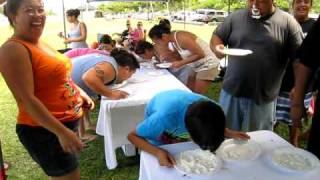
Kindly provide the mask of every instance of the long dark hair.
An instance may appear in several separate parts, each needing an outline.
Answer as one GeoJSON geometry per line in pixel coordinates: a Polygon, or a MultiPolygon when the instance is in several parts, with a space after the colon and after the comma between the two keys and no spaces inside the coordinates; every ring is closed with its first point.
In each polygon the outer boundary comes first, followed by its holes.
{"type": "Polygon", "coordinates": [[[158,39],[161,39],[163,34],[169,34],[171,33],[170,28],[168,28],[167,24],[158,24],[160,25],[156,25],[151,28],[149,32],[149,36],[152,40],[154,38],[158,39]]]}
{"type": "Polygon", "coordinates": [[[80,14],[80,10],[78,9],[69,9],[69,11],[68,9],[66,13],[68,17],[69,16],[75,16],[77,19],[80,14]]]}
{"type": "Polygon", "coordinates": [[[129,70],[134,70],[138,68],[140,68],[139,64],[137,60],[134,55],[133,55],[127,51],[123,49],[118,48],[114,48],[110,53],[110,57],[111,55],[116,61],[119,66],[127,66],[131,69],[129,70]]]}

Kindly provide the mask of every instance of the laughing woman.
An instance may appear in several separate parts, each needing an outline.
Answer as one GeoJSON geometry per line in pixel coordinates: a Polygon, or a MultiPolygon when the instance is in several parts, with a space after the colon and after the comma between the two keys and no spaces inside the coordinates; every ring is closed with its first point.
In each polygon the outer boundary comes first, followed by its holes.
{"type": "Polygon", "coordinates": [[[56,51],[40,40],[46,20],[46,16],[42,0],[8,0],[4,10],[14,31],[13,36],[0,47],[0,71],[13,95],[17,103],[19,110],[17,120],[16,131],[19,139],[30,155],[40,166],[48,176],[54,179],[72,179],[76,180],[80,179],[80,173],[76,153],[79,153],[83,147],[75,132],[78,122],[83,113],[82,106],[88,106],[93,108],[93,102],[82,90],[75,85],[70,76],[72,66],[70,60],[56,51]]]}

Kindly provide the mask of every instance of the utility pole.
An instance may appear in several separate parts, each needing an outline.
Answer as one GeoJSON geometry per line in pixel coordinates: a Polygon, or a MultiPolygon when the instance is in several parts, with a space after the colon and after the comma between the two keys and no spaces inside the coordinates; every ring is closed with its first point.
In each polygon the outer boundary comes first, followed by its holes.
{"type": "MultiPolygon", "coordinates": [[[[63,26],[64,33],[64,37],[67,37],[66,30],[66,26],[65,15],[65,11],[64,0],[62,0],[62,9],[63,13],[62,11],[63,17],[63,22],[64,28],[63,26]]],[[[65,44],[65,48],[67,48],[67,44],[65,44]]]]}

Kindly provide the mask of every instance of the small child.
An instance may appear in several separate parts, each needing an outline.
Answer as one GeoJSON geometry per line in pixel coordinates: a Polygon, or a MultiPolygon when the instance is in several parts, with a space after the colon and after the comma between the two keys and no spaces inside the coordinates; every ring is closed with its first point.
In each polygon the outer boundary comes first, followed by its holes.
{"type": "Polygon", "coordinates": [[[175,163],[174,158],[166,151],[158,147],[158,145],[174,143],[188,141],[192,139],[195,143],[199,145],[201,149],[206,150],[215,151],[224,140],[225,137],[241,139],[246,140],[250,138],[246,133],[233,131],[225,128],[226,121],[224,113],[219,105],[204,96],[190,92],[181,90],[169,90],[155,95],[148,104],[145,111],[145,119],[137,125],[136,129],[129,133],[128,138],[135,146],[157,157],[160,164],[162,166],[172,167],[175,163]]]}

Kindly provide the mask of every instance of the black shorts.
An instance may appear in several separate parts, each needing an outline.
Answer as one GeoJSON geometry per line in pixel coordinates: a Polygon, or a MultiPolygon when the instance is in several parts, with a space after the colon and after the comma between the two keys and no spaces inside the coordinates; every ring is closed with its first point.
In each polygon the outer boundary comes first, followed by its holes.
{"type": "MultiPolygon", "coordinates": [[[[55,177],[65,175],[73,171],[79,166],[78,159],[77,155],[64,152],[62,148],[56,135],[46,129],[42,127],[34,127],[26,125],[16,124],[16,132],[20,141],[26,149],[35,162],[38,163],[47,175],[55,177]]],[[[78,120],[70,122],[64,123],[65,126],[74,131],[76,131],[78,126],[78,120]]]]}

